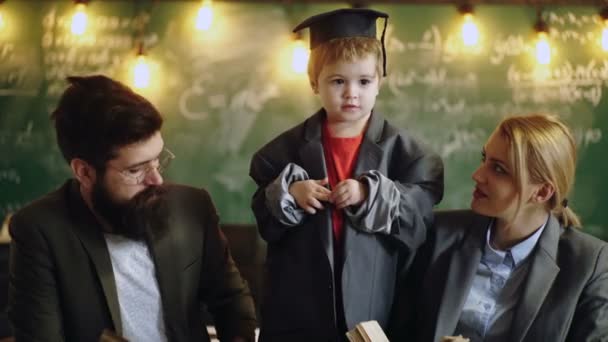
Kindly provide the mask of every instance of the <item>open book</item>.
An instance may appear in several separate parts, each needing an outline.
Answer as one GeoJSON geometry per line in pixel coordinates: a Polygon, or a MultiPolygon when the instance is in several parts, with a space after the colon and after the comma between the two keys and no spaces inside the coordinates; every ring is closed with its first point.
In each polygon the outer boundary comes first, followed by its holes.
{"type": "Polygon", "coordinates": [[[346,333],[347,338],[351,342],[389,342],[387,337],[379,325],[377,321],[373,320],[359,323],[351,330],[346,333]]]}

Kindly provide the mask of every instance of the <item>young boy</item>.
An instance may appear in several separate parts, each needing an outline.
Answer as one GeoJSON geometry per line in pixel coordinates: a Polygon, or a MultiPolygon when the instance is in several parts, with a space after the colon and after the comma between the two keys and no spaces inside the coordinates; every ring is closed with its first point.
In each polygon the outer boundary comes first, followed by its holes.
{"type": "Polygon", "coordinates": [[[261,341],[336,341],[344,339],[344,333],[361,321],[376,320],[385,329],[399,274],[406,270],[417,247],[425,240],[426,228],[431,222],[433,205],[440,201],[443,191],[443,167],[439,157],[426,151],[409,135],[392,126],[373,108],[386,62],[382,35],[382,44],[376,37],[376,18],[388,18],[387,14],[366,9],[342,9],[311,17],[296,27],[294,32],[309,26],[312,48],[308,71],[312,89],[320,98],[323,108],[299,125],[280,135],[257,152],[251,162],[250,175],[259,187],[253,197],[252,206],[261,235],[268,243],[266,288],[263,301],[261,335],[261,341]]]}

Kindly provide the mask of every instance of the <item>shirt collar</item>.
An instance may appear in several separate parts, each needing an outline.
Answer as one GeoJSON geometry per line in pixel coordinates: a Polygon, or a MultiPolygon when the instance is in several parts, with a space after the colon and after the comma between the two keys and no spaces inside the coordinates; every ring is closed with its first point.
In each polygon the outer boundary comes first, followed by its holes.
{"type": "Polygon", "coordinates": [[[490,241],[491,233],[495,220],[493,220],[489,223],[486,235],[485,253],[486,255],[490,254],[500,258],[501,262],[509,251],[514,261],[514,267],[519,266],[531,253],[538,241],[548,221],[548,218],[543,225],[527,238],[506,251],[497,250],[492,247],[490,241]]]}

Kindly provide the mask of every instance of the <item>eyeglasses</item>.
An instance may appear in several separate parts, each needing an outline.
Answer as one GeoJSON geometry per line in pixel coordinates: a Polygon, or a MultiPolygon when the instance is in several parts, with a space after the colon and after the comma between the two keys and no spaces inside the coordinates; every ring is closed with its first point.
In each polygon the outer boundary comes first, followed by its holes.
{"type": "Polygon", "coordinates": [[[151,171],[155,170],[162,175],[175,157],[175,156],[171,151],[166,148],[164,148],[157,158],[147,163],[130,168],[122,170],[118,170],[125,180],[125,184],[131,185],[135,185],[142,184],[151,171]]]}

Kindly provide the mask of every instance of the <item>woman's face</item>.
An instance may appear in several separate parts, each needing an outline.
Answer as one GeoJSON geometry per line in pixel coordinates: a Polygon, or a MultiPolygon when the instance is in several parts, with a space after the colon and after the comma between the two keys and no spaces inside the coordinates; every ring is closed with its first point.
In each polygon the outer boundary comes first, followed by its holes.
{"type": "MultiPolygon", "coordinates": [[[[472,211],[487,216],[501,218],[508,221],[514,218],[514,214],[517,209],[519,196],[517,188],[517,181],[514,176],[512,162],[509,157],[510,148],[510,144],[507,138],[502,135],[498,130],[493,132],[483,149],[481,163],[477,170],[473,173],[472,177],[475,182],[475,187],[471,204],[472,211]]],[[[522,210],[536,187],[526,182],[523,188],[523,194],[522,210]]]]}

